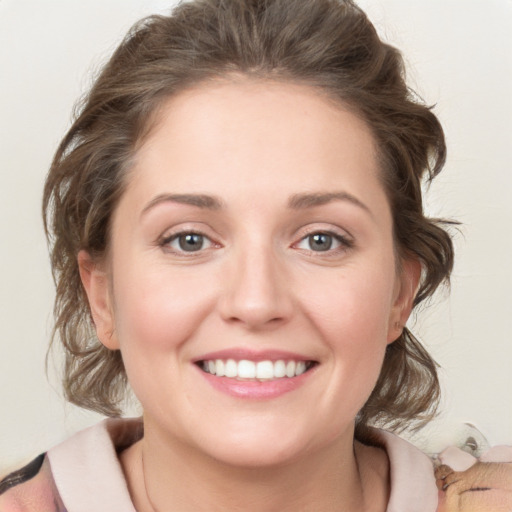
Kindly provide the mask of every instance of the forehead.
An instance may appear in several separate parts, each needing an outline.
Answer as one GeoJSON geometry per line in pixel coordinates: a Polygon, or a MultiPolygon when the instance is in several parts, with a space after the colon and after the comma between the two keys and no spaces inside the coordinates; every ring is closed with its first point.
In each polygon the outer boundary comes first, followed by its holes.
{"type": "Polygon", "coordinates": [[[257,181],[264,185],[265,177],[276,186],[278,180],[287,183],[299,180],[303,188],[331,187],[334,175],[357,175],[361,178],[376,179],[379,173],[374,139],[367,124],[354,113],[311,86],[289,83],[236,79],[238,80],[208,83],[186,90],[164,102],[159,109],[152,129],[137,153],[130,178],[135,182],[150,179],[150,174],[174,181],[173,186],[198,188],[212,181],[217,184],[227,184],[235,178],[245,184],[257,181]]]}

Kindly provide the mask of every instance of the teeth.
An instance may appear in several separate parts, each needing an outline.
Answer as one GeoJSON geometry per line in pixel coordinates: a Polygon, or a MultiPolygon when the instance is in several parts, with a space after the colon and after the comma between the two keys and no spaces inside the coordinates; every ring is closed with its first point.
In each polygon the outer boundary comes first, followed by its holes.
{"type": "Polygon", "coordinates": [[[270,379],[274,378],[274,367],[273,362],[269,361],[259,361],[256,366],[256,377],[259,379],[270,379]]]}
{"type": "Polygon", "coordinates": [[[246,360],[241,360],[238,364],[238,377],[248,379],[252,379],[256,377],[256,366],[254,362],[246,360]]]}
{"type": "Polygon", "coordinates": [[[274,363],[274,377],[277,378],[281,378],[285,376],[286,374],[286,365],[284,361],[279,360],[274,363]]]}
{"type": "Polygon", "coordinates": [[[287,361],[281,360],[275,361],[267,360],[255,362],[248,360],[244,360],[236,361],[232,359],[224,360],[221,359],[202,361],[202,369],[206,372],[216,376],[248,380],[250,379],[262,380],[260,381],[283,378],[291,378],[303,374],[311,365],[304,361],[287,361]]]}
{"type": "Polygon", "coordinates": [[[225,366],[223,361],[221,360],[216,360],[215,363],[216,368],[216,372],[215,372],[217,376],[222,377],[220,376],[225,376],[225,366]]]}
{"type": "Polygon", "coordinates": [[[296,366],[295,373],[296,376],[303,374],[306,370],[306,365],[304,361],[299,361],[296,366]]]}
{"type": "Polygon", "coordinates": [[[226,361],[225,368],[225,376],[228,377],[232,378],[237,376],[238,374],[237,364],[234,360],[230,359],[226,361]]]}

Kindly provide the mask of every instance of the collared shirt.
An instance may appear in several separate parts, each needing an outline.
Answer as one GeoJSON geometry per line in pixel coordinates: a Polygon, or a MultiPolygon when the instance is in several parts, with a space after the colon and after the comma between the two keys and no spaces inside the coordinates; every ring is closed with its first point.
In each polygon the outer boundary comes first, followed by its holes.
{"type": "MultiPolygon", "coordinates": [[[[22,512],[26,510],[41,512],[136,512],[132,502],[118,457],[120,452],[141,438],[143,434],[141,419],[109,419],[76,434],[66,441],[50,450],[21,470],[10,475],[0,483],[0,512],[22,512]]],[[[390,463],[391,494],[386,512],[436,512],[438,499],[432,461],[417,448],[395,435],[381,430],[374,430],[375,437],[387,453],[390,463]]]]}

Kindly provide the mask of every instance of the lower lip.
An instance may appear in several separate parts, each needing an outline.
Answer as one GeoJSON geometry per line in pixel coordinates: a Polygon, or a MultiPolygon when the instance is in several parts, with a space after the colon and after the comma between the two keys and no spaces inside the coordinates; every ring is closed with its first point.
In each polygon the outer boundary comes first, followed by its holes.
{"type": "Polygon", "coordinates": [[[232,378],[222,377],[218,377],[197,368],[211,386],[220,391],[233,397],[249,399],[258,399],[262,400],[276,398],[299,388],[310,376],[314,370],[314,367],[299,376],[288,378],[283,378],[266,381],[245,381],[232,378]]]}

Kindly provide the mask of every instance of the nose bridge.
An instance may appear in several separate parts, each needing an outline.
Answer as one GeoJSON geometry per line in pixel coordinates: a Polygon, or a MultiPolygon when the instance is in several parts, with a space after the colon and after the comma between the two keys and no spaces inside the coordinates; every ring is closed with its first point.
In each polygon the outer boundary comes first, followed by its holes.
{"type": "Polygon", "coordinates": [[[230,261],[227,280],[229,284],[226,288],[222,303],[222,314],[226,320],[242,322],[251,328],[255,328],[285,320],[289,317],[291,309],[291,300],[286,286],[283,265],[271,241],[255,237],[251,241],[247,240],[234,248],[230,261]]]}

